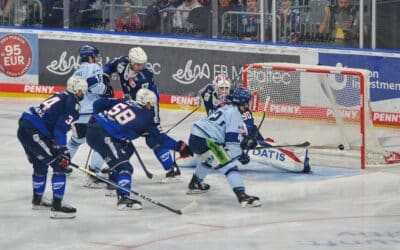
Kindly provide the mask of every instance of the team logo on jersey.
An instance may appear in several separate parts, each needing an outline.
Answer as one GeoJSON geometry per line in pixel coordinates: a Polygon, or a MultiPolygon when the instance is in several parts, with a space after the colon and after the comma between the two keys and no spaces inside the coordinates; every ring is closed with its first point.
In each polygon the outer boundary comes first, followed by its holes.
{"type": "Polygon", "coordinates": [[[133,88],[135,88],[136,84],[134,79],[133,78],[129,78],[128,81],[129,85],[133,88]]]}
{"type": "Polygon", "coordinates": [[[8,34],[0,38],[0,71],[6,75],[12,77],[18,77],[24,75],[30,68],[32,64],[32,57],[33,53],[29,43],[23,36],[15,34],[8,34]]]}

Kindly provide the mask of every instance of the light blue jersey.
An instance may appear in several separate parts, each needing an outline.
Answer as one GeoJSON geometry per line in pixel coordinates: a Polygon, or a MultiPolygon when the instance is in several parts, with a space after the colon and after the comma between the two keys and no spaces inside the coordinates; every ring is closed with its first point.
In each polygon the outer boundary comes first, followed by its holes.
{"type": "Polygon", "coordinates": [[[239,155],[242,151],[240,147],[240,143],[243,138],[242,134],[245,130],[245,125],[241,114],[237,106],[231,105],[225,105],[206,118],[202,118],[197,121],[192,128],[192,134],[201,138],[210,139],[214,141],[219,144],[225,144],[228,148],[230,152],[232,157],[239,155]]]}
{"type": "Polygon", "coordinates": [[[75,72],[74,75],[79,76],[87,80],[88,86],[88,91],[85,95],[85,97],[80,103],[81,106],[80,117],[77,123],[87,123],[91,114],[93,111],[93,103],[100,98],[100,96],[104,95],[106,91],[107,87],[103,82],[103,77],[102,79],[103,72],[102,68],[97,63],[93,63],[83,62],[75,72]]]}

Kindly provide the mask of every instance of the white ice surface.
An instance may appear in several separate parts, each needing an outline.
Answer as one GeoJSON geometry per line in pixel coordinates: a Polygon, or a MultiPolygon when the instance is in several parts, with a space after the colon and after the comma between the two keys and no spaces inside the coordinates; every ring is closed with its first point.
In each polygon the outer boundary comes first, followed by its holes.
{"type": "MultiPolygon", "coordinates": [[[[133,157],[132,162],[135,168],[134,183],[136,190],[152,198],[175,208],[180,208],[196,199],[199,207],[190,214],[180,216],[143,201],[144,209],[140,211],[123,212],[116,210],[116,198],[104,197],[104,190],[90,190],[82,187],[85,175],[76,170],[68,180],[65,200],[78,208],[77,217],[71,220],[50,220],[48,211],[32,211],[31,206],[32,187],[31,180],[32,170],[16,137],[17,122],[21,112],[31,105],[39,103],[38,99],[6,99],[0,99],[0,153],[0,249],[192,249],[346,249],[400,249],[400,168],[373,169],[364,171],[351,169],[340,173],[337,169],[314,166],[314,175],[296,175],[278,172],[252,163],[247,167],[242,167],[244,178],[248,193],[259,196],[262,202],[262,208],[242,209],[237,202],[224,177],[217,174],[210,175],[206,181],[212,186],[209,193],[197,196],[189,196],[185,194],[193,169],[182,169],[184,182],[175,184],[158,184],[147,179],[133,157]]],[[[153,172],[162,172],[161,167],[141,139],[135,142],[148,168],[153,172]]],[[[170,133],[174,138],[187,140],[191,124],[204,113],[194,115],[170,133]]],[[[162,120],[166,129],[190,111],[179,111],[161,110],[162,120]]],[[[73,162],[84,165],[88,151],[87,146],[82,146],[73,162]]],[[[48,180],[47,195],[51,194],[48,180]]]]}

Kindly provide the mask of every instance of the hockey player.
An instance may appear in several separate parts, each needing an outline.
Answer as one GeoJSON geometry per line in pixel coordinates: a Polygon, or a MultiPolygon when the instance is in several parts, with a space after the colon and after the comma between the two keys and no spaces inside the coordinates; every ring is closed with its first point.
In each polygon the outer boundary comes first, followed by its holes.
{"type": "MultiPolygon", "coordinates": [[[[160,125],[159,110],[159,96],[157,87],[154,82],[153,73],[144,66],[147,61],[147,55],[141,47],[134,47],[129,50],[128,56],[122,56],[111,61],[104,66],[105,79],[110,79],[111,74],[118,73],[122,88],[125,98],[130,98],[134,100],[138,91],[143,88],[149,89],[155,93],[157,97],[157,102],[154,106],[154,122],[156,125],[160,125]]],[[[168,149],[161,147],[161,143],[150,140],[146,135],[146,143],[153,151],[159,161],[167,172],[166,177],[162,182],[179,182],[181,173],[179,169],[176,165],[168,149]]]]}
{"type": "MultiPolygon", "coordinates": [[[[99,113],[93,116],[94,121],[89,124],[87,134],[87,142],[93,149],[100,153],[111,171],[111,177],[115,180],[118,185],[127,189],[131,189],[131,177],[133,173],[133,168],[129,161],[135,149],[131,141],[146,134],[149,141],[156,141],[162,147],[180,152],[182,158],[194,155],[191,150],[183,141],[177,142],[165,134],[161,133],[153,121],[153,110],[157,103],[157,97],[151,90],[145,89],[141,89],[137,92],[136,101],[124,99],[108,99],[104,98],[97,100],[94,104],[94,111],[99,113]]],[[[129,198],[129,193],[117,188],[118,201],[117,205],[119,210],[132,209],[142,209],[141,202],[129,198]]]]}
{"type": "Polygon", "coordinates": [[[245,129],[242,115],[249,107],[250,95],[246,89],[242,88],[236,88],[227,98],[227,104],[220,108],[207,118],[202,118],[193,125],[189,141],[189,145],[195,154],[198,161],[195,172],[188,186],[189,189],[188,194],[195,194],[207,192],[211,186],[203,182],[208,173],[212,170],[216,170],[225,175],[237,198],[242,207],[254,207],[261,206],[259,198],[254,196],[250,196],[245,193],[245,187],[239,174],[237,165],[239,160],[242,164],[247,164],[250,160],[247,154],[243,152],[241,147],[242,133],[245,129]]]}
{"type": "MultiPolygon", "coordinates": [[[[93,111],[93,102],[101,97],[113,97],[113,89],[110,84],[105,84],[103,81],[103,72],[100,63],[99,51],[96,47],[89,45],[85,45],[79,48],[80,61],[80,65],[73,75],[86,79],[88,86],[88,91],[84,99],[80,102],[81,108],[79,120],[73,124],[74,132],[67,144],[72,158],[74,157],[80,145],[82,145],[85,141],[86,128],[89,118],[93,111]]],[[[101,157],[96,151],[92,153],[89,169],[94,172],[99,172],[103,164],[101,157]]],[[[103,187],[106,185],[89,175],[85,186],[91,188],[98,188],[103,187]]]]}
{"type": "Polygon", "coordinates": [[[79,118],[79,111],[80,107],[79,102],[83,99],[88,87],[87,82],[82,78],[75,76],[71,76],[67,82],[67,90],[63,92],[51,96],[41,103],[39,107],[31,107],[28,111],[23,113],[19,121],[19,125],[17,135],[25,151],[29,161],[33,166],[33,173],[32,177],[33,187],[33,200],[32,198],[33,209],[38,209],[51,208],[52,213],[50,218],[71,218],[75,217],[76,209],[67,205],[62,203],[63,198],[66,185],[66,169],[69,164],[70,159],[70,155],[66,145],[66,135],[72,123],[79,118]],[[52,204],[43,197],[46,185],[48,166],[53,168],[52,184],[53,196],[52,204]]]}
{"type": "Polygon", "coordinates": [[[204,105],[206,112],[208,116],[218,109],[226,101],[226,97],[229,93],[231,88],[231,82],[229,78],[222,74],[218,74],[214,79],[212,83],[208,84],[199,91],[199,95],[204,105]]]}
{"type": "MultiPolygon", "coordinates": [[[[281,148],[272,148],[256,149],[252,148],[249,153],[252,159],[272,166],[284,170],[291,172],[301,172],[306,173],[310,172],[310,168],[307,150],[303,150],[303,155],[299,155],[293,151],[281,148]]],[[[229,78],[222,74],[220,74],[215,77],[212,84],[208,84],[198,92],[208,115],[212,114],[216,110],[224,104],[227,95],[231,89],[231,82],[229,78]]],[[[256,138],[249,142],[254,147],[258,144],[262,146],[269,146],[276,145],[273,139],[269,138],[265,139],[257,129],[252,113],[249,109],[241,114],[246,125],[247,138],[256,138]]],[[[187,163],[180,163],[184,165],[190,165],[194,162],[189,162],[187,163]]]]}

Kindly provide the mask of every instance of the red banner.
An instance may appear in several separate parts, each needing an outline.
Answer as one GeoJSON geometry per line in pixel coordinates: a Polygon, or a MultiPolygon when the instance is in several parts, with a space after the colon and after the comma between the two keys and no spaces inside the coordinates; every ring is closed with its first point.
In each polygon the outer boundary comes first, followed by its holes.
{"type": "MultiPolygon", "coordinates": [[[[271,117],[293,118],[307,120],[316,120],[333,121],[333,111],[328,108],[278,104],[270,104],[267,108],[267,115],[271,117]]],[[[49,95],[56,92],[64,91],[66,87],[62,86],[39,85],[31,84],[22,84],[2,83],[0,86],[0,92],[7,93],[39,94],[49,95]]],[[[377,125],[397,127],[400,127],[400,113],[376,112],[372,112],[373,123],[377,125]]],[[[162,94],[160,96],[160,103],[163,104],[175,106],[196,106],[196,97],[162,94]]],[[[357,123],[359,119],[359,110],[344,110],[338,110],[343,116],[345,122],[357,123]]],[[[122,91],[118,90],[115,92],[115,96],[120,99],[123,96],[122,91]]]]}

